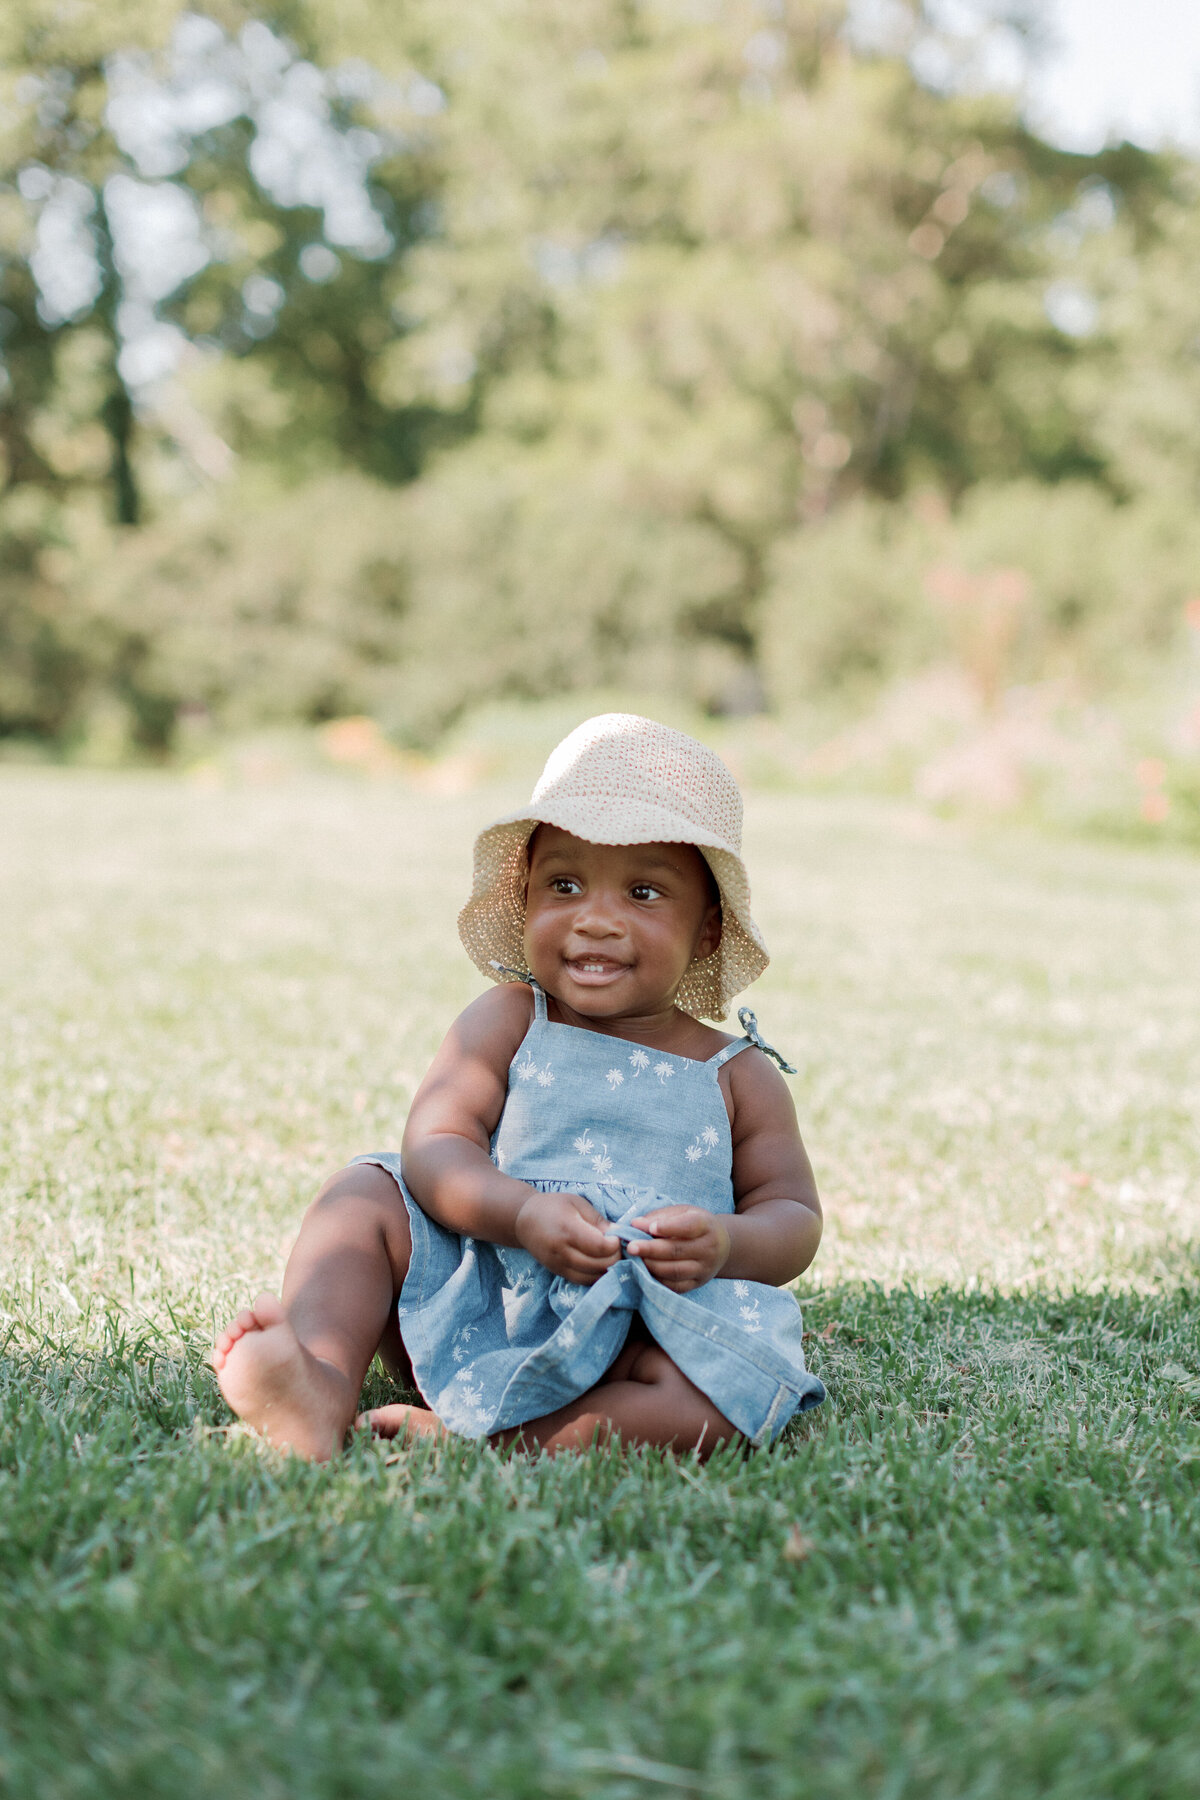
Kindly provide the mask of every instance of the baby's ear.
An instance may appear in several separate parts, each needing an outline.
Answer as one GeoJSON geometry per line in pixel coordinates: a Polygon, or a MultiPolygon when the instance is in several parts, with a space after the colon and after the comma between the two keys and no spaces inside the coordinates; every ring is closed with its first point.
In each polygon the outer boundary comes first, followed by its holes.
{"type": "Polygon", "coordinates": [[[703,921],[695,955],[697,960],[702,960],[715,953],[721,942],[723,926],[721,904],[717,901],[710,904],[703,921]]]}

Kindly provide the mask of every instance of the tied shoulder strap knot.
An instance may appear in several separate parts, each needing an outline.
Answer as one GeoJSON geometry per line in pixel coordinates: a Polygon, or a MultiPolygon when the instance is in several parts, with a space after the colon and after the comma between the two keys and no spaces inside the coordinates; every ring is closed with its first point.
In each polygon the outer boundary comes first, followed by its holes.
{"type": "Polygon", "coordinates": [[[797,1069],[783,1058],[781,1053],[763,1039],[759,1032],[755,1013],[750,1008],[739,1008],[738,1018],[747,1039],[777,1063],[782,1072],[786,1074],[797,1074],[797,1069]]]}

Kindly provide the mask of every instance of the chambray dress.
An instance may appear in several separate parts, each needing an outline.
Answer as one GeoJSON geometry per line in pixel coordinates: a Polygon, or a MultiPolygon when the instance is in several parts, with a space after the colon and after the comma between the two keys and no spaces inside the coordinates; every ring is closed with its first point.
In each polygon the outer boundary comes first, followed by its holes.
{"type": "MultiPolygon", "coordinates": [[[[757,1282],[719,1277],[682,1296],[665,1287],[637,1258],[623,1255],[593,1286],[579,1286],[546,1270],[529,1252],[458,1235],[430,1220],[405,1187],[398,1152],[356,1158],[383,1167],[396,1179],[408,1209],[413,1252],[398,1304],[399,1325],[421,1396],[442,1421],[461,1436],[479,1437],[544,1416],[594,1387],[619,1354],[635,1312],[678,1367],[753,1444],[770,1443],[795,1411],[820,1405],[826,1390],[804,1366],[801,1311],[791,1293],[757,1282]]],[[[623,1244],[648,1235],[629,1221],[666,1204],[690,1204],[724,1215],[734,1211],[731,1133],[717,1072],[730,1058],[760,1043],[752,1014],[742,1014],[748,1033],[703,1063],[548,1019],[544,991],[532,983],[536,1015],[509,1069],[506,1103],[490,1146],[495,1166],[540,1191],[577,1193],[593,1205],[623,1244]]]]}

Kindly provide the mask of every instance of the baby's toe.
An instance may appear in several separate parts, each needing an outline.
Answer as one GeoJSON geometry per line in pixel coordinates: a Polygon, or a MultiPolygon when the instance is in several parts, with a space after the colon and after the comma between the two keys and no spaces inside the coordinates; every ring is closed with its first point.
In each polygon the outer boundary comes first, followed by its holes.
{"type": "Polygon", "coordinates": [[[252,1324],[246,1328],[267,1329],[286,1320],[286,1311],[279,1296],[269,1292],[263,1292],[258,1295],[253,1304],[252,1311],[239,1317],[248,1317],[252,1324]]]}
{"type": "Polygon", "coordinates": [[[413,1409],[406,1405],[394,1405],[364,1410],[356,1415],[352,1427],[353,1431],[364,1431],[377,1436],[392,1436],[402,1427],[406,1418],[413,1409]]]}
{"type": "Polygon", "coordinates": [[[262,1328],[254,1310],[244,1308],[216,1337],[210,1357],[213,1367],[220,1368],[234,1344],[248,1332],[262,1328]]]}

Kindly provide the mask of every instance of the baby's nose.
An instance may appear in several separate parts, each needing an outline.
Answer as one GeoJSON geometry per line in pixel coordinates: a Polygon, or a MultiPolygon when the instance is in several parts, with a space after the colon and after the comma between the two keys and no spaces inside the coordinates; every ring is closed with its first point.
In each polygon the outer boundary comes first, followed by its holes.
{"type": "Polygon", "coordinates": [[[618,909],[602,895],[588,895],[583,898],[573,920],[574,927],[582,936],[618,935],[621,929],[618,909]]]}

